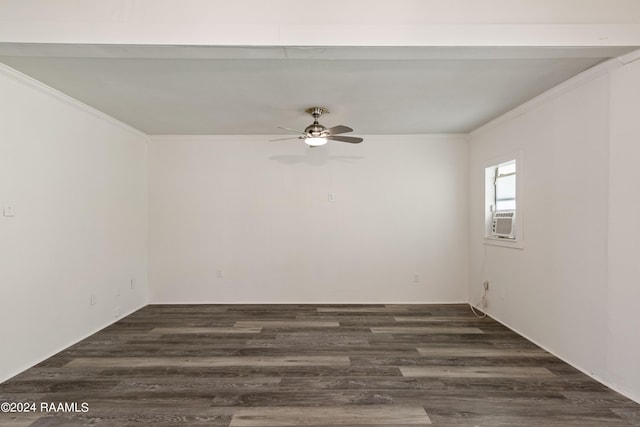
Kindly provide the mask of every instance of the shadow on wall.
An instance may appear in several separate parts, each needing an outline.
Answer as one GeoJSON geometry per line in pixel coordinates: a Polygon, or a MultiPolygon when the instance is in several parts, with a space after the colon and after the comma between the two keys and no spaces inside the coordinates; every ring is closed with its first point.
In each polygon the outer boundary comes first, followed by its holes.
{"type": "Polygon", "coordinates": [[[325,147],[318,147],[316,148],[311,148],[307,149],[306,153],[301,155],[276,155],[269,157],[269,160],[276,161],[283,164],[295,165],[296,164],[307,164],[313,166],[321,166],[326,164],[331,161],[338,161],[350,163],[354,160],[360,160],[365,158],[362,156],[347,156],[329,155],[329,150],[325,147]]]}

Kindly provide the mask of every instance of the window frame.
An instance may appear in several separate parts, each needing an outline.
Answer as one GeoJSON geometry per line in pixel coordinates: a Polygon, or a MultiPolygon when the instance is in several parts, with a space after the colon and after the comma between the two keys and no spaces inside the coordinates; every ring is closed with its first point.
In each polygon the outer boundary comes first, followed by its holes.
{"type": "Polygon", "coordinates": [[[523,201],[523,169],[522,152],[517,152],[504,155],[493,159],[484,163],[485,184],[484,189],[484,244],[522,249],[524,245],[523,238],[523,226],[524,222],[523,201]],[[513,224],[514,230],[514,239],[508,239],[491,236],[491,226],[494,212],[497,206],[496,191],[497,169],[502,166],[511,162],[515,162],[515,219],[513,224]]]}

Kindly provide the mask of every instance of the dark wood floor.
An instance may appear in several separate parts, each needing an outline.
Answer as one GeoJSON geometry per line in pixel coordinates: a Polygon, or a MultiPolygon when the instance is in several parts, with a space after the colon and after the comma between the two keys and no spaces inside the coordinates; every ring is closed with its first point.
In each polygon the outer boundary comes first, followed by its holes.
{"type": "Polygon", "coordinates": [[[594,381],[493,320],[474,318],[466,305],[175,305],[171,306],[148,306],[141,310],[0,385],[0,402],[77,403],[77,412],[0,414],[0,425],[69,426],[99,425],[120,426],[132,425],[281,426],[582,426],[640,426],[640,406],[594,381]],[[82,401],[88,405],[88,412],[82,412],[82,401]]]}

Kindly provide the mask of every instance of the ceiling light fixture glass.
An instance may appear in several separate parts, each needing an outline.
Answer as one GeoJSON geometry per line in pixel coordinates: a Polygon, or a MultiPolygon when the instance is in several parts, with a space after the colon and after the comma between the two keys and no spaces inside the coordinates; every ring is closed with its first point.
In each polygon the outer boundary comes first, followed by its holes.
{"type": "Polygon", "coordinates": [[[304,139],[305,143],[311,146],[320,146],[325,144],[329,141],[326,138],[322,137],[309,137],[304,139]]]}

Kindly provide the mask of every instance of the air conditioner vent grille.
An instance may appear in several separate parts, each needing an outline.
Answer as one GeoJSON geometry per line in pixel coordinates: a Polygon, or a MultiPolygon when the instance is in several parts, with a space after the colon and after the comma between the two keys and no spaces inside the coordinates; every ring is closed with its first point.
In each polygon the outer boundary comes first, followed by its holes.
{"type": "Polygon", "coordinates": [[[514,228],[515,211],[500,211],[498,212],[494,212],[492,222],[491,235],[495,237],[507,239],[515,239],[514,228]]]}
{"type": "Polygon", "coordinates": [[[497,212],[495,215],[496,218],[511,218],[514,216],[514,212],[497,212]]]}

